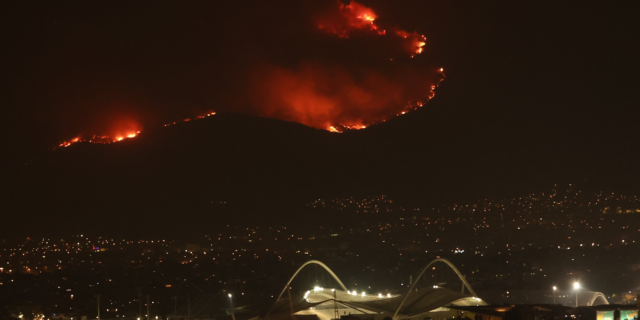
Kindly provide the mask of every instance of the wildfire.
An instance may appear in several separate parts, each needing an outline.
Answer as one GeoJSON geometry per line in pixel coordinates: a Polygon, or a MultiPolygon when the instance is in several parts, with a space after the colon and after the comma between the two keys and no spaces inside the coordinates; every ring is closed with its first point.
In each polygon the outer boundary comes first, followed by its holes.
{"type": "MultiPolygon", "coordinates": [[[[209,112],[203,115],[200,115],[196,117],[192,118],[186,118],[181,121],[183,122],[188,122],[194,120],[201,119],[212,116],[216,114],[216,112],[209,112]]],[[[164,124],[165,127],[177,124],[178,122],[171,122],[173,123],[164,124]]]]}
{"type": "MultiPolygon", "coordinates": [[[[335,34],[342,38],[348,38],[352,32],[359,30],[367,30],[379,35],[387,35],[386,30],[379,27],[375,22],[377,16],[372,9],[353,1],[348,6],[340,2],[338,13],[324,15],[318,19],[318,28],[328,33],[335,34]]],[[[426,36],[419,34],[416,32],[410,33],[404,30],[393,28],[395,31],[395,35],[405,39],[404,44],[405,51],[412,57],[423,52],[423,48],[426,44],[426,36]]]]}
{"type": "MultiPolygon", "coordinates": [[[[436,84],[431,85],[429,93],[427,97],[422,101],[417,101],[414,103],[409,103],[405,106],[403,110],[394,115],[399,116],[404,115],[413,110],[417,110],[418,108],[422,107],[430,100],[435,96],[435,91],[439,85],[445,78],[443,67],[438,70],[440,77],[436,84]]],[[[325,130],[336,133],[341,133],[347,130],[359,130],[367,128],[367,126],[362,124],[344,124],[335,124],[329,125],[325,130]]],[[[385,122],[392,117],[388,117],[383,119],[379,120],[379,122],[385,122]]],[[[370,124],[374,124],[374,122],[370,124]]]]}
{"type": "Polygon", "coordinates": [[[340,124],[342,125],[330,126],[326,129],[326,130],[330,132],[337,133],[341,133],[345,131],[346,130],[359,130],[364,129],[367,127],[364,125],[354,125],[352,126],[348,125],[344,125],[340,124]]]}
{"type": "MultiPolygon", "coordinates": [[[[333,0],[333,6],[329,8],[323,5],[322,10],[314,10],[309,16],[313,23],[305,41],[348,49],[347,59],[336,61],[335,56],[316,55],[320,50],[303,50],[301,55],[309,55],[282,65],[265,59],[241,72],[242,89],[229,91],[236,95],[230,104],[234,110],[253,115],[291,121],[336,133],[352,130],[361,130],[394,117],[404,115],[423,106],[435,96],[435,91],[445,77],[443,68],[431,69],[425,65],[413,65],[411,59],[425,52],[427,37],[415,31],[409,32],[397,27],[385,25],[374,10],[354,1],[346,5],[338,0],[333,0]],[[320,36],[322,40],[316,42],[314,37],[320,36]]],[[[94,135],[89,138],[78,136],[71,140],[60,143],[58,147],[66,147],[79,142],[102,144],[116,143],[137,137],[142,132],[128,128],[124,130],[112,130],[108,134],[94,135]]],[[[211,111],[201,115],[164,124],[165,127],[209,117],[217,114],[211,111]]]]}
{"type": "MultiPolygon", "coordinates": [[[[92,135],[91,138],[84,139],[79,136],[74,138],[70,140],[61,142],[54,150],[60,148],[64,147],[68,147],[76,143],[82,142],[86,143],[99,144],[109,144],[118,142],[137,137],[141,133],[140,129],[136,131],[130,131],[125,134],[119,134],[112,138],[110,135],[92,135]]],[[[201,119],[212,116],[216,114],[215,112],[207,112],[209,113],[192,118],[187,118],[182,120],[182,122],[186,122],[194,120],[201,119]]],[[[175,122],[163,125],[166,127],[173,124],[177,124],[179,122],[175,122]]]]}
{"type": "Polygon", "coordinates": [[[426,44],[426,36],[419,34],[416,32],[410,33],[403,30],[397,30],[397,35],[405,39],[404,44],[404,49],[411,54],[411,57],[414,57],[415,54],[419,54],[423,52],[423,48],[426,44]]]}
{"type": "Polygon", "coordinates": [[[375,19],[374,17],[367,14],[365,14],[362,16],[362,20],[363,19],[372,23],[375,19]]]}
{"type": "Polygon", "coordinates": [[[324,15],[318,18],[318,28],[326,32],[335,34],[343,38],[348,38],[351,32],[355,30],[361,30],[366,29],[381,34],[385,34],[386,30],[378,30],[378,26],[374,22],[377,17],[373,10],[353,1],[348,5],[341,3],[337,3],[339,12],[336,14],[333,12],[324,15]]]}
{"type": "MultiPolygon", "coordinates": [[[[444,71],[441,67],[436,73],[436,78],[427,84],[424,74],[417,74],[412,70],[396,71],[385,74],[377,74],[369,72],[363,74],[353,73],[349,74],[341,70],[332,70],[324,66],[307,65],[302,65],[296,70],[261,70],[262,74],[269,75],[259,84],[261,97],[268,96],[267,101],[276,101],[270,109],[280,108],[286,111],[269,111],[266,115],[325,129],[331,132],[340,132],[364,129],[373,124],[386,121],[391,117],[403,115],[422,106],[435,96],[435,90],[444,78],[444,71]],[[393,78],[404,71],[404,76],[393,78]]],[[[396,57],[392,56],[405,54],[410,58],[423,53],[427,42],[427,37],[415,31],[409,32],[394,26],[382,27],[375,21],[378,17],[374,10],[352,0],[348,5],[336,0],[332,7],[315,17],[317,27],[322,32],[335,35],[342,39],[358,36],[380,38],[385,46],[371,47],[380,52],[370,52],[374,54],[387,53],[392,57],[384,57],[395,66],[396,57]]]]}
{"type": "Polygon", "coordinates": [[[59,144],[55,149],[62,147],[68,147],[76,143],[83,142],[97,144],[108,144],[118,142],[127,139],[136,137],[141,131],[138,131],[134,133],[130,133],[125,136],[119,136],[112,138],[108,135],[96,135],[90,136],[92,137],[88,139],[84,139],[77,137],[68,141],[65,141],[59,144]]]}

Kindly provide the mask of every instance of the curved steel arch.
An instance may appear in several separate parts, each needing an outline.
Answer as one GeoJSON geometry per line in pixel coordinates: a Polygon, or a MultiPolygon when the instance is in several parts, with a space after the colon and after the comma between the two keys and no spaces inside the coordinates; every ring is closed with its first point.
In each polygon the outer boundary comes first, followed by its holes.
{"type": "Polygon", "coordinates": [[[593,303],[599,298],[600,298],[608,305],[609,303],[604,294],[600,292],[596,292],[591,300],[588,305],[591,306],[593,306],[593,303]]]}
{"type": "Polygon", "coordinates": [[[477,296],[473,290],[470,285],[459,271],[449,260],[443,258],[439,258],[431,261],[422,271],[413,283],[407,292],[404,296],[394,313],[392,319],[395,320],[400,309],[403,305],[411,292],[412,292],[418,281],[428,269],[431,265],[437,262],[443,262],[449,266],[458,276],[465,286],[473,296],[477,296]]]}
{"type": "Polygon", "coordinates": [[[310,264],[316,264],[322,266],[338,283],[344,291],[348,291],[346,287],[330,268],[320,261],[318,260],[312,260],[308,261],[298,268],[296,272],[292,276],[286,284],[278,296],[273,305],[264,318],[267,319],[272,311],[276,304],[280,299],[290,284],[304,267],[310,264]]]}

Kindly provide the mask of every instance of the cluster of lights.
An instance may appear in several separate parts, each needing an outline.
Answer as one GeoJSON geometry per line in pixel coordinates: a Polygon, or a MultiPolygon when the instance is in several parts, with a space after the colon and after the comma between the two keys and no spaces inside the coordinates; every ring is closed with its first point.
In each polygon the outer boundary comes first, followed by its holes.
{"type": "MultiPolygon", "coordinates": [[[[353,291],[347,291],[347,293],[348,295],[357,296],[359,295],[357,291],[355,290],[353,291]]],[[[363,290],[360,294],[361,297],[366,297],[366,292],[364,291],[363,290]]],[[[379,298],[383,298],[384,297],[382,293],[378,293],[377,297],[379,298]]],[[[391,294],[387,294],[386,297],[389,298],[391,297],[391,294]]]]}
{"type": "MultiPolygon", "coordinates": [[[[353,295],[353,296],[357,296],[358,295],[357,290],[356,292],[355,290],[351,292],[347,291],[347,293],[353,295]]],[[[367,294],[363,291],[361,294],[362,297],[365,297],[366,295],[367,294]]]]}
{"type": "MultiPolygon", "coordinates": [[[[535,213],[543,212],[547,214],[555,212],[564,212],[573,207],[584,208],[590,211],[594,209],[606,213],[607,208],[616,206],[640,208],[640,197],[599,193],[591,194],[597,198],[585,199],[580,202],[578,197],[582,192],[571,187],[566,189],[564,195],[555,184],[552,191],[539,194],[530,194],[520,197],[495,200],[484,199],[478,202],[465,205],[443,205],[439,207],[425,209],[437,214],[457,214],[461,217],[457,219],[441,217],[427,218],[422,222],[408,223],[404,222],[396,223],[378,223],[379,230],[387,232],[392,228],[399,227],[421,226],[426,230],[433,230],[434,234],[427,233],[427,236],[434,236],[436,243],[442,243],[442,239],[438,238],[438,233],[443,230],[449,225],[463,225],[460,227],[470,227],[475,230],[489,228],[491,219],[498,223],[503,224],[502,228],[526,229],[529,225],[557,228],[564,225],[570,231],[580,227],[588,229],[602,229],[606,227],[605,223],[615,221],[601,218],[595,221],[586,219],[577,221],[573,220],[556,220],[552,217],[548,220],[535,213]],[[488,214],[498,212],[490,218],[488,214]],[[617,201],[612,203],[607,201],[617,201]]],[[[387,200],[380,202],[378,198],[371,200],[366,199],[362,201],[352,198],[318,199],[306,205],[315,208],[327,208],[340,211],[349,210],[360,212],[423,211],[424,208],[404,208],[400,206],[392,207],[387,200]]],[[[452,253],[471,253],[481,256],[487,253],[482,249],[495,250],[489,243],[480,246],[468,248],[450,247],[435,248],[435,251],[448,251],[452,253]]],[[[498,254],[510,251],[532,249],[537,245],[533,242],[521,239],[521,243],[507,243],[506,249],[496,250],[498,254]]],[[[612,246],[616,244],[626,245],[636,243],[636,240],[616,240],[602,244],[612,246]]],[[[626,210],[619,209],[617,214],[639,212],[640,209],[626,210]]],[[[623,223],[617,227],[625,230],[638,228],[623,223]]],[[[552,246],[564,250],[570,250],[566,243],[552,246]]],[[[390,242],[383,233],[379,233],[382,242],[390,242]]],[[[600,243],[592,242],[591,247],[601,246],[600,243]]],[[[576,244],[576,246],[587,247],[588,244],[576,244]]],[[[531,277],[539,274],[531,272],[531,277]]],[[[375,226],[371,230],[375,233],[375,226]]],[[[434,251],[429,249],[426,253],[434,251]]]]}

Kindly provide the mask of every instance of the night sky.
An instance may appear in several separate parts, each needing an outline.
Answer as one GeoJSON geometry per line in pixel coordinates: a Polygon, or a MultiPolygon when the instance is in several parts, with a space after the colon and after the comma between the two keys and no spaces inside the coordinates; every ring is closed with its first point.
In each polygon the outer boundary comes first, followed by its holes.
{"type": "MultiPolygon", "coordinates": [[[[11,183],[23,184],[19,191],[21,199],[29,198],[30,190],[23,177],[64,170],[52,165],[34,175],[29,166],[50,161],[53,146],[80,135],[107,134],[121,129],[153,132],[164,124],[214,111],[224,115],[214,124],[224,128],[225,152],[253,156],[250,141],[266,135],[277,149],[287,123],[262,125],[255,118],[235,118],[236,114],[299,122],[274,94],[283,88],[281,78],[271,76],[285,69],[297,76],[319,75],[332,98],[350,107],[342,112],[340,120],[383,113],[397,101],[415,97],[438,79],[437,69],[444,67],[446,78],[436,90],[436,96],[422,108],[373,127],[328,137],[321,133],[308,133],[295,125],[291,131],[306,132],[294,141],[284,140],[287,158],[303,154],[293,165],[301,169],[283,175],[308,177],[304,185],[314,185],[312,168],[319,163],[333,178],[362,179],[368,193],[394,192],[419,200],[441,189],[437,196],[453,200],[461,193],[468,198],[505,193],[514,189],[526,191],[561,181],[589,181],[599,187],[630,192],[639,191],[637,89],[640,84],[639,5],[635,2],[557,1],[360,1],[376,13],[376,24],[426,35],[425,51],[411,59],[399,41],[357,31],[345,39],[317,30],[317,19],[340,4],[336,1],[131,2],[127,1],[55,2],[19,2],[2,5],[3,26],[2,97],[4,120],[3,173],[11,183]],[[377,109],[369,111],[356,110],[348,92],[340,91],[352,81],[369,90],[377,109]],[[336,156],[320,160],[304,146],[320,135],[326,150],[348,149],[347,159],[336,156]],[[376,170],[368,179],[362,171],[350,176],[355,167],[376,170]],[[229,147],[242,144],[242,151],[229,147]]],[[[265,156],[270,150],[260,150],[262,157],[246,163],[257,175],[282,166],[281,155],[265,156]]],[[[244,179],[287,191],[293,178],[276,179],[265,173],[272,180],[244,179]]],[[[362,192],[362,185],[333,180],[343,194],[362,192]]],[[[320,115],[308,118],[302,123],[324,130],[320,115]]],[[[229,193],[247,191],[243,188],[219,187],[229,193]]],[[[323,194],[330,193],[330,182],[321,181],[323,194]]],[[[192,139],[192,149],[206,148],[192,139]]],[[[21,204],[10,204],[9,210],[16,210],[21,204]]]]}

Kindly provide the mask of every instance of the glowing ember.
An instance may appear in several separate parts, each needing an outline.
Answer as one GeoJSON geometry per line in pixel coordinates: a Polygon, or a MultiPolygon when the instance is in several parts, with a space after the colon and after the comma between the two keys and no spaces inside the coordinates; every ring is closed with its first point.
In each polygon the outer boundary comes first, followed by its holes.
{"type": "MultiPolygon", "coordinates": [[[[68,147],[75,143],[82,142],[96,144],[110,144],[137,137],[141,133],[140,129],[136,131],[127,133],[123,135],[119,135],[112,139],[109,135],[92,135],[90,139],[82,139],[81,137],[77,137],[68,141],[65,141],[59,144],[55,149],[62,147],[68,147]]],[[[205,114],[198,116],[194,118],[189,118],[182,120],[185,122],[198,119],[202,119],[206,117],[212,116],[216,114],[215,112],[209,112],[205,114]]],[[[166,124],[163,126],[169,126],[170,124],[166,124]]],[[[174,122],[171,124],[176,124],[178,122],[174,122]]]]}
{"type": "Polygon", "coordinates": [[[348,38],[350,33],[355,30],[360,30],[367,29],[382,34],[386,34],[385,30],[378,31],[378,27],[373,23],[377,17],[372,9],[366,7],[356,2],[352,1],[348,6],[340,2],[336,2],[339,6],[339,13],[332,12],[323,16],[318,18],[318,28],[326,32],[335,34],[343,38],[348,38]]]}
{"type": "Polygon", "coordinates": [[[80,138],[77,137],[69,141],[65,141],[61,143],[60,143],[58,147],[67,147],[76,142],[80,141],[80,138]]]}
{"type": "Polygon", "coordinates": [[[413,54],[419,54],[423,52],[423,48],[426,44],[426,37],[416,32],[410,33],[403,30],[399,30],[395,33],[404,39],[405,39],[404,44],[404,49],[408,52],[412,54],[411,57],[413,57],[413,54]]]}
{"type": "MultiPolygon", "coordinates": [[[[405,106],[403,110],[402,110],[394,116],[404,115],[413,110],[417,110],[418,108],[422,107],[431,99],[435,96],[435,90],[444,79],[444,69],[440,68],[438,71],[441,77],[436,84],[430,86],[430,90],[427,97],[421,101],[417,101],[414,103],[410,103],[405,106]]],[[[358,130],[367,128],[367,125],[359,124],[347,124],[342,123],[338,124],[332,124],[326,127],[326,130],[336,133],[341,133],[347,130],[358,130]]],[[[372,124],[380,122],[385,122],[391,117],[386,117],[371,123],[372,124]]]]}
{"type": "Polygon", "coordinates": [[[362,16],[364,20],[369,21],[370,21],[372,24],[375,19],[374,17],[366,14],[365,14],[362,16]]]}
{"type": "MultiPolygon", "coordinates": [[[[61,147],[68,147],[75,143],[82,142],[97,144],[108,144],[121,141],[125,139],[125,137],[119,136],[113,139],[112,139],[107,135],[94,135],[89,139],[82,139],[77,137],[71,140],[60,143],[55,149],[61,147]]],[[[131,133],[126,135],[126,138],[135,138],[140,131],[135,132],[137,133],[131,133]]]]}
{"type": "MultiPolygon", "coordinates": [[[[197,116],[193,118],[187,118],[182,120],[182,122],[188,122],[194,120],[201,119],[212,116],[216,114],[216,112],[213,112],[211,111],[207,113],[206,114],[197,116]]],[[[177,124],[179,122],[171,122],[173,123],[164,124],[165,127],[177,124]]]]}
{"type": "MultiPolygon", "coordinates": [[[[348,5],[339,2],[339,11],[331,14],[326,14],[317,19],[318,28],[328,33],[335,34],[342,38],[348,38],[352,32],[360,30],[367,30],[379,35],[387,35],[386,30],[382,29],[374,23],[377,16],[372,9],[353,1],[348,5]]],[[[423,52],[423,48],[426,44],[426,37],[416,32],[410,33],[403,30],[396,30],[395,35],[405,39],[403,46],[406,52],[412,56],[415,54],[419,54],[423,52]]]]}

